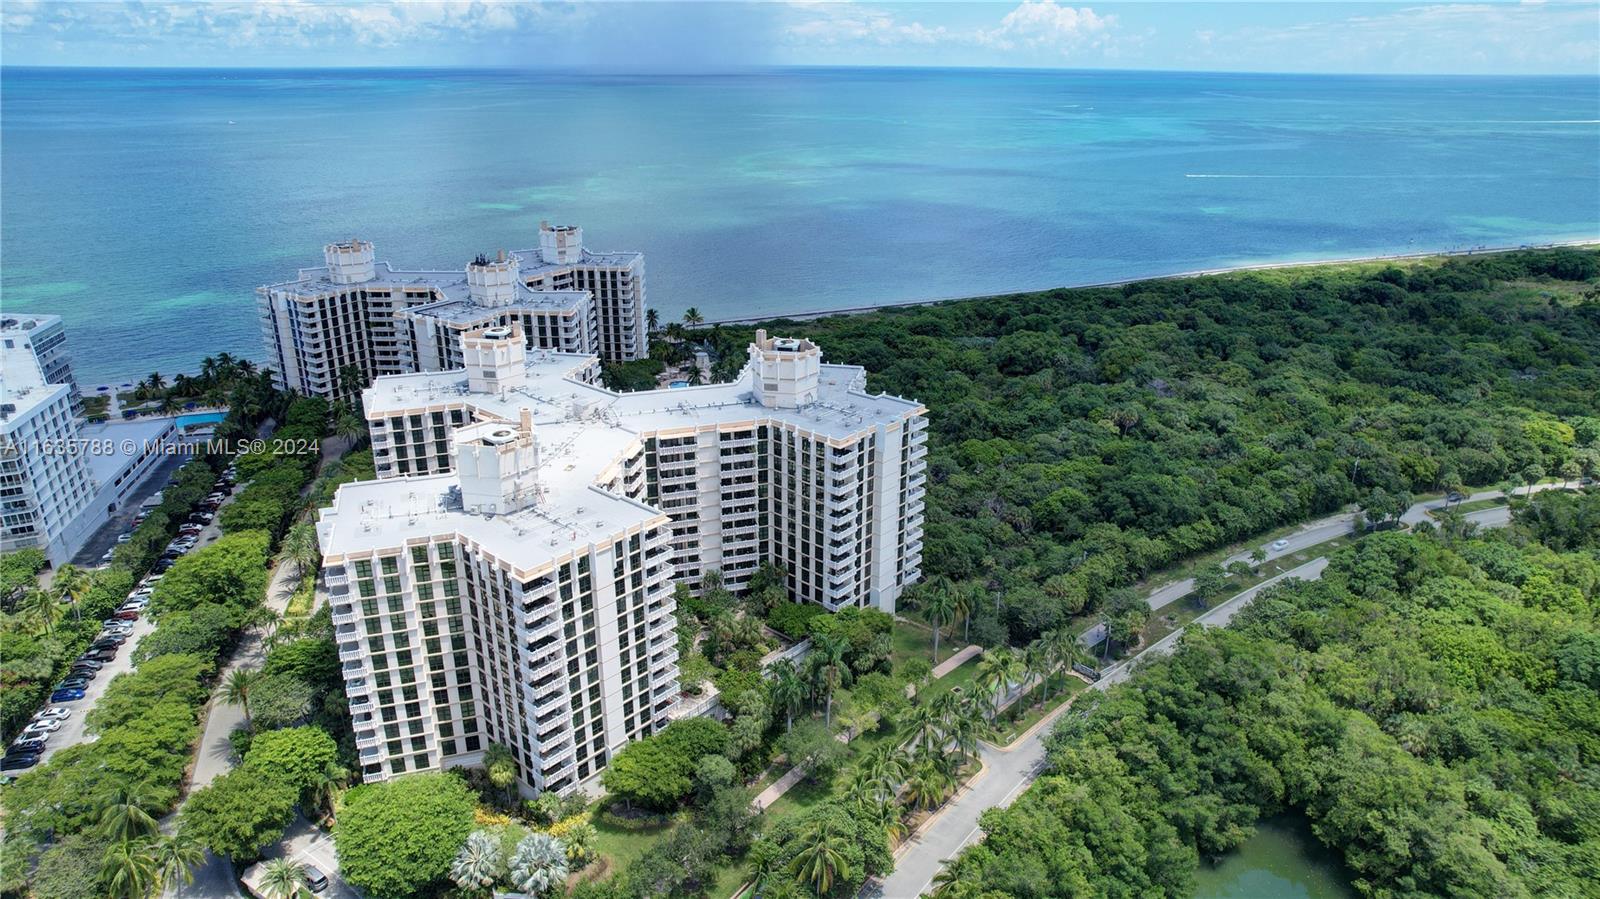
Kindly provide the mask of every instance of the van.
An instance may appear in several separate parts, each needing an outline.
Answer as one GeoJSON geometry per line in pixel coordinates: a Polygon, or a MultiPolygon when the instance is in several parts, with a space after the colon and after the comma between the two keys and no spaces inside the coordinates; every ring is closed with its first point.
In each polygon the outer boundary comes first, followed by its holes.
{"type": "Polygon", "coordinates": [[[304,868],[304,882],[307,888],[314,893],[319,893],[327,887],[328,881],[325,875],[317,868],[307,864],[304,868]]]}

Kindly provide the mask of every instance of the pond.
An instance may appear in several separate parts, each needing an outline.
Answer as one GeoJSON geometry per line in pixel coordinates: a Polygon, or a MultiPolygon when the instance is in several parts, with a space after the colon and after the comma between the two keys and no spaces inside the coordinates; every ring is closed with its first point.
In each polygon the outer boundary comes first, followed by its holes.
{"type": "Polygon", "coordinates": [[[1269,819],[1260,823],[1256,834],[1237,850],[1213,865],[1202,863],[1196,877],[1196,899],[1352,899],[1356,894],[1349,884],[1349,875],[1337,853],[1328,849],[1317,840],[1303,816],[1293,815],[1269,819]]]}

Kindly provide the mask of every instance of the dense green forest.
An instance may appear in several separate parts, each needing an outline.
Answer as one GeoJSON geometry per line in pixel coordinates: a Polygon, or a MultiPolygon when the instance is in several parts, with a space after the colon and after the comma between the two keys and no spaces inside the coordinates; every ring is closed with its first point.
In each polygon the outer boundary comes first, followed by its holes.
{"type": "MultiPolygon", "coordinates": [[[[974,638],[1022,644],[1103,600],[1112,589],[1181,559],[1355,503],[1383,508],[1412,493],[1596,474],[1600,466],[1600,252],[1570,249],[1430,260],[1406,265],[1346,265],[1143,282],[1105,289],[1070,289],[766,325],[778,333],[804,333],[822,345],[827,360],[867,366],[870,388],[926,402],[933,428],[925,571],[1002,598],[973,621],[974,638]]],[[[740,358],[747,331],[695,331],[727,358],[740,358]]]]}
{"type": "Polygon", "coordinates": [[[1228,628],[1189,634],[1173,657],[1144,669],[1085,713],[1066,716],[1049,740],[1049,771],[1009,808],[984,813],[985,841],[965,852],[941,879],[940,895],[1002,897],[1192,895],[1195,866],[1242,843],[1261,817],[1295,809],[1308,817],[1318,838],[1343,854],[1361,892],[1373,896],[1593,897],[1600,880],[1600,489],[1577,496],[1552,492],[1517,502],[1513,529],[1467,539],[1442,533],[1378,533],[1336,554],[1320,582],[1295,582],[1267,591],[1228,628]]]}

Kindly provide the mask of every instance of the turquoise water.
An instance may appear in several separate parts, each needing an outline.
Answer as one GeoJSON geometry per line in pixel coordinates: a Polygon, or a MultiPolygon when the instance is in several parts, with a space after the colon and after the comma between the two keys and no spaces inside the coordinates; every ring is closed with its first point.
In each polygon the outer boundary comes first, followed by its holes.
{"type": "Polygon", "coordinates": [[[1305,821],[1295,817],[1281,817],[1262,822],[1253,838],[1215,865],[1203,864],[1197,874],[1196,899],[1354,899],[1355,893],[1348,884],[1348,874],[1340,859],[1315,839],[1305,821]]]}
{"type": "Polygon", "coordinates": [[[1600,78],[1384,78],[1161,73],[850,69],[760,71],[737,76],[628,76],[440,71],[91,71],[0,69],[4,307],[63,314],[84,383],[190,369],[215,352],[259,355],[252,289],[319,262],[323,243],[356,234],[375,241],[381,258],[424,267],[459,267],[476,252],[529,247],[540,218],[581,223],[594,249],[640,249],[648,255],[649,299],[669,320],[694,304],[707,319],[832,308],[1136,277],[1240,263],[1524,243],[1600,234],[1600,78]]]}
{"type": "Polygon", "coordinates": [[[179,415],[175,421],[177,427],[182,427],[220,422],[226,418],[227,412],[208,412],[206,413],[194,413],[179,415]]]}

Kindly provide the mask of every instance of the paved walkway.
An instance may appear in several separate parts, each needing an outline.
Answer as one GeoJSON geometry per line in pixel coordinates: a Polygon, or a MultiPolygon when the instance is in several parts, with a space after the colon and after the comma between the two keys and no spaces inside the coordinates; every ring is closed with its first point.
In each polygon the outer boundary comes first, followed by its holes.
{"type": "MultiPolygon", "coordinates": [[[[880,882],[868,882],[860,896],[887,899],[913,899],[929,889],[936,874],[948,861],[980,834],[979,817],[988,808],[1009,805],[1039,774],[1045,766],[1044,741],[1056,719],[1071,706],[1063,704],[1006,750],[983,744],[980,750],[984,768],[970,783],[968,791],[953,798],[908,841],[898,848],[895,870],[880,882]]],[[[1319,579],[1329,560],[1320,556],[1233,597],[1195,619],[1201,626],[1224,626],[1266,588],[1291,577],[1306,580],[1319,579]]],[[[1090,689],[1104,690],[1127,680],[1140,662],[1172,652],[1182,635],[1182,629],[1166,637],[1129,659],[1110,667],[1090,689]]],[[[1466,513],[1466,518],[1482,527],[1501,527],[1510,522],[1509,508],[1502,506],[1466,513]]],[[[1322,543],[1348,532],[1348,516],[1343,517],[1337,531],[1324,523],[1311,523],[1301,533],[1324,533],[1322,543]]],[[[1443,499],[1415,504],[1403,519],[1409,524],[1426,519],[1428,510],[1443,507],[1443,499]]],[[[1295,539],[1279,555],[1316,545],[1295,539]]],[[[1496,498],[1502,494],[1497,490],[1472,495],[1471,500],[1496,498]]],[[[1179,586],[1175,583],[1154,592],[1161,592],[1179,586]]]]}

